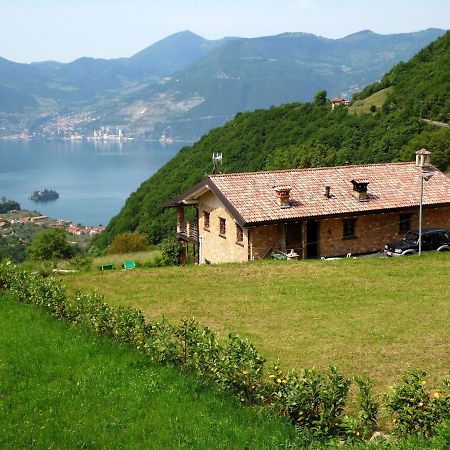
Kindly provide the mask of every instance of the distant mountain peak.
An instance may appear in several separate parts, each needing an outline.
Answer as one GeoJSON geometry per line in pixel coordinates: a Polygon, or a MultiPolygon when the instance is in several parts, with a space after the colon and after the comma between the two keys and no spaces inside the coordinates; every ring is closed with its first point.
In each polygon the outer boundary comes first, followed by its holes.
{"type": "Polygon", "coordinates": [[[363,39],[370,37],[381,36],[371,30],[367,29],[366,30],[362,30],[351,34],[340,39],[342,40],[351,41],[355,41],[363,39]]]}

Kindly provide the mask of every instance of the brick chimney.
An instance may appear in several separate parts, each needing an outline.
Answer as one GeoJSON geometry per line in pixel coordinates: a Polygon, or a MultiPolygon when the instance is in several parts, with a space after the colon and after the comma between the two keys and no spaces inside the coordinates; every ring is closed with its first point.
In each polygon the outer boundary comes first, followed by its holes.
{"type": "Polygon", "coordinates": [[[274,186],[273,188],[275,191],[278,204],[281,208],[288,208],[291,206],[290,203],[290,195],[291,187],[287,185],[283,185],[279,186],[274,186]]]}
{"type": "Polygon", "coordinates": [[[366,180],[361,180],[363,179],[359,180],[351,180],[355,197],[360,201],[368,201],[368,186],[369,182],[366,180]]]}

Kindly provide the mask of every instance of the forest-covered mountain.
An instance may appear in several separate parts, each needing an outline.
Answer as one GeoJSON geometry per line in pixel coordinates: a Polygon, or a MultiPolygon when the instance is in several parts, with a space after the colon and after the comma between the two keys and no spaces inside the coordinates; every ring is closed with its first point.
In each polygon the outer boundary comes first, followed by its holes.
{"type": "Polygon", "coordinates": [[[450,128],[430,125],[423,119],[450,121],[450,31],[415,55],[409,62],[398,64],[378,82],[367,87],[357,98],[370,101],[371,96],[384,89],[387,95],[382,107],[361,115],[353,114],[346,108],[331,110],[329,102],[323,104],[319,97],[316,102],[291,104],[253,112],[241,113],[223,127],[213,130],[193,146],[183,148],[174,158],[143,184],[129,198],[120,213],[112,219],[105,232],[98,236],[94,244],[103,248],[119,233],[130,230],[138,230],[148,234],[151,242],[157,242],[174,232],[175,220],[174,211],[163,209],[162,203],[185,190],[203,178],[212,169],[211,154],[218,151],[223,153],[223,172],[235,172],[300,167],[341,165],[347,163],[370,163],[413,160],[415,150],[425,147],[433,152],[432,161],[439,169],[450,170],[450,128]]]}
{"type": "Polygon", "coordinates": [[[151,122],[154,109],[165,108],[168,112],[164,120],[156,123],[153,135],[165,134],[178,138],[199,139],[203,134],[233,118],[236,113],[297,101],[308,101],[316,91],[323,88],[327,90],[330,96],[349,96],[368,84],[378,80],[398,62],[407,60],[422,48],[442,34],[442,30],[430,29],[421,32],[395,35],[380,35],[367,30],[359,32],[341,39],[328,39],[305,33],[287,33],[275,36],[228,41],[181,72],[176,73],[166,84],[157,84],[124,98],[125,109],[120,102],[108,109],[108,113],[120,120],[125,121],[132,116],[137,126],[151,122]],[[134,112],[146,108],[146,113],[138,117],[134,112]],[[178,104],[188,105],[184,110],[173,107],[178,104]]]}
{"type": "Polygon", "coordinates": [[[238,112],[277,105],[288,102],[308,100],[318,88],[326,88],[330,95],[349,94],[378,79],[396,63],[408,59],[420,49],[444,33],[444,30],[430,29],[418,32],[392,35],[379,35],[369,31],[364,31],[336,40],[300,33],[287,33],[282,35],[250,39],[236,38],[209,41],[188,31],[170,36],[131,57],[110,60],[89,58],[82,58],[67,64],[50,61],[31,64],[18,64],[0,58],[0,133],[7,134],[24,131],[50,136],[75,133],[88,134],[100,126],[120,127],[129,135],[157,138],[163,133],[179,139],[196,139],[214,127],[223,124],[238,112]]]}

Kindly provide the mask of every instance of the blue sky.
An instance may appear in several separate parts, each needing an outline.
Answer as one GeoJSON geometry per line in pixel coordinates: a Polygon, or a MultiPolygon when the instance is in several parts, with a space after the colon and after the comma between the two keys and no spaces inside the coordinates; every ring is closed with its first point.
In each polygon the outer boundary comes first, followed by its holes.
{"type": "Polygon", "coordinates": [[[450,0],[236,0],[4,0],[0,0],[0,56],[14,61],[23,62],[47,60],[70,61],[82,56],[111,58],[131,55],[170,34],[188,29],[206,38],[213,39],[229,36],[251,37],[276,34],[288,31],[302,31],[333,38],[341,37],[363,29],[370,29],[381,34],[415,31],[431,27],[450,29],[450,0]]]}

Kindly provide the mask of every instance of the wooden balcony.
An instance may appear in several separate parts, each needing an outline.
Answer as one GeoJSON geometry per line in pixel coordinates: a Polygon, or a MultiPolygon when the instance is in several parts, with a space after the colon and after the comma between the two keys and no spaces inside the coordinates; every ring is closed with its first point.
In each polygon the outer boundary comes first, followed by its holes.
{"type": "Polygon", "coordinates": [[[197,222],[193,221],[189,221],[179,225],[177,229],[177,235],[178,239],[197,244],[199,239],[198,226],[197,222]]]}

